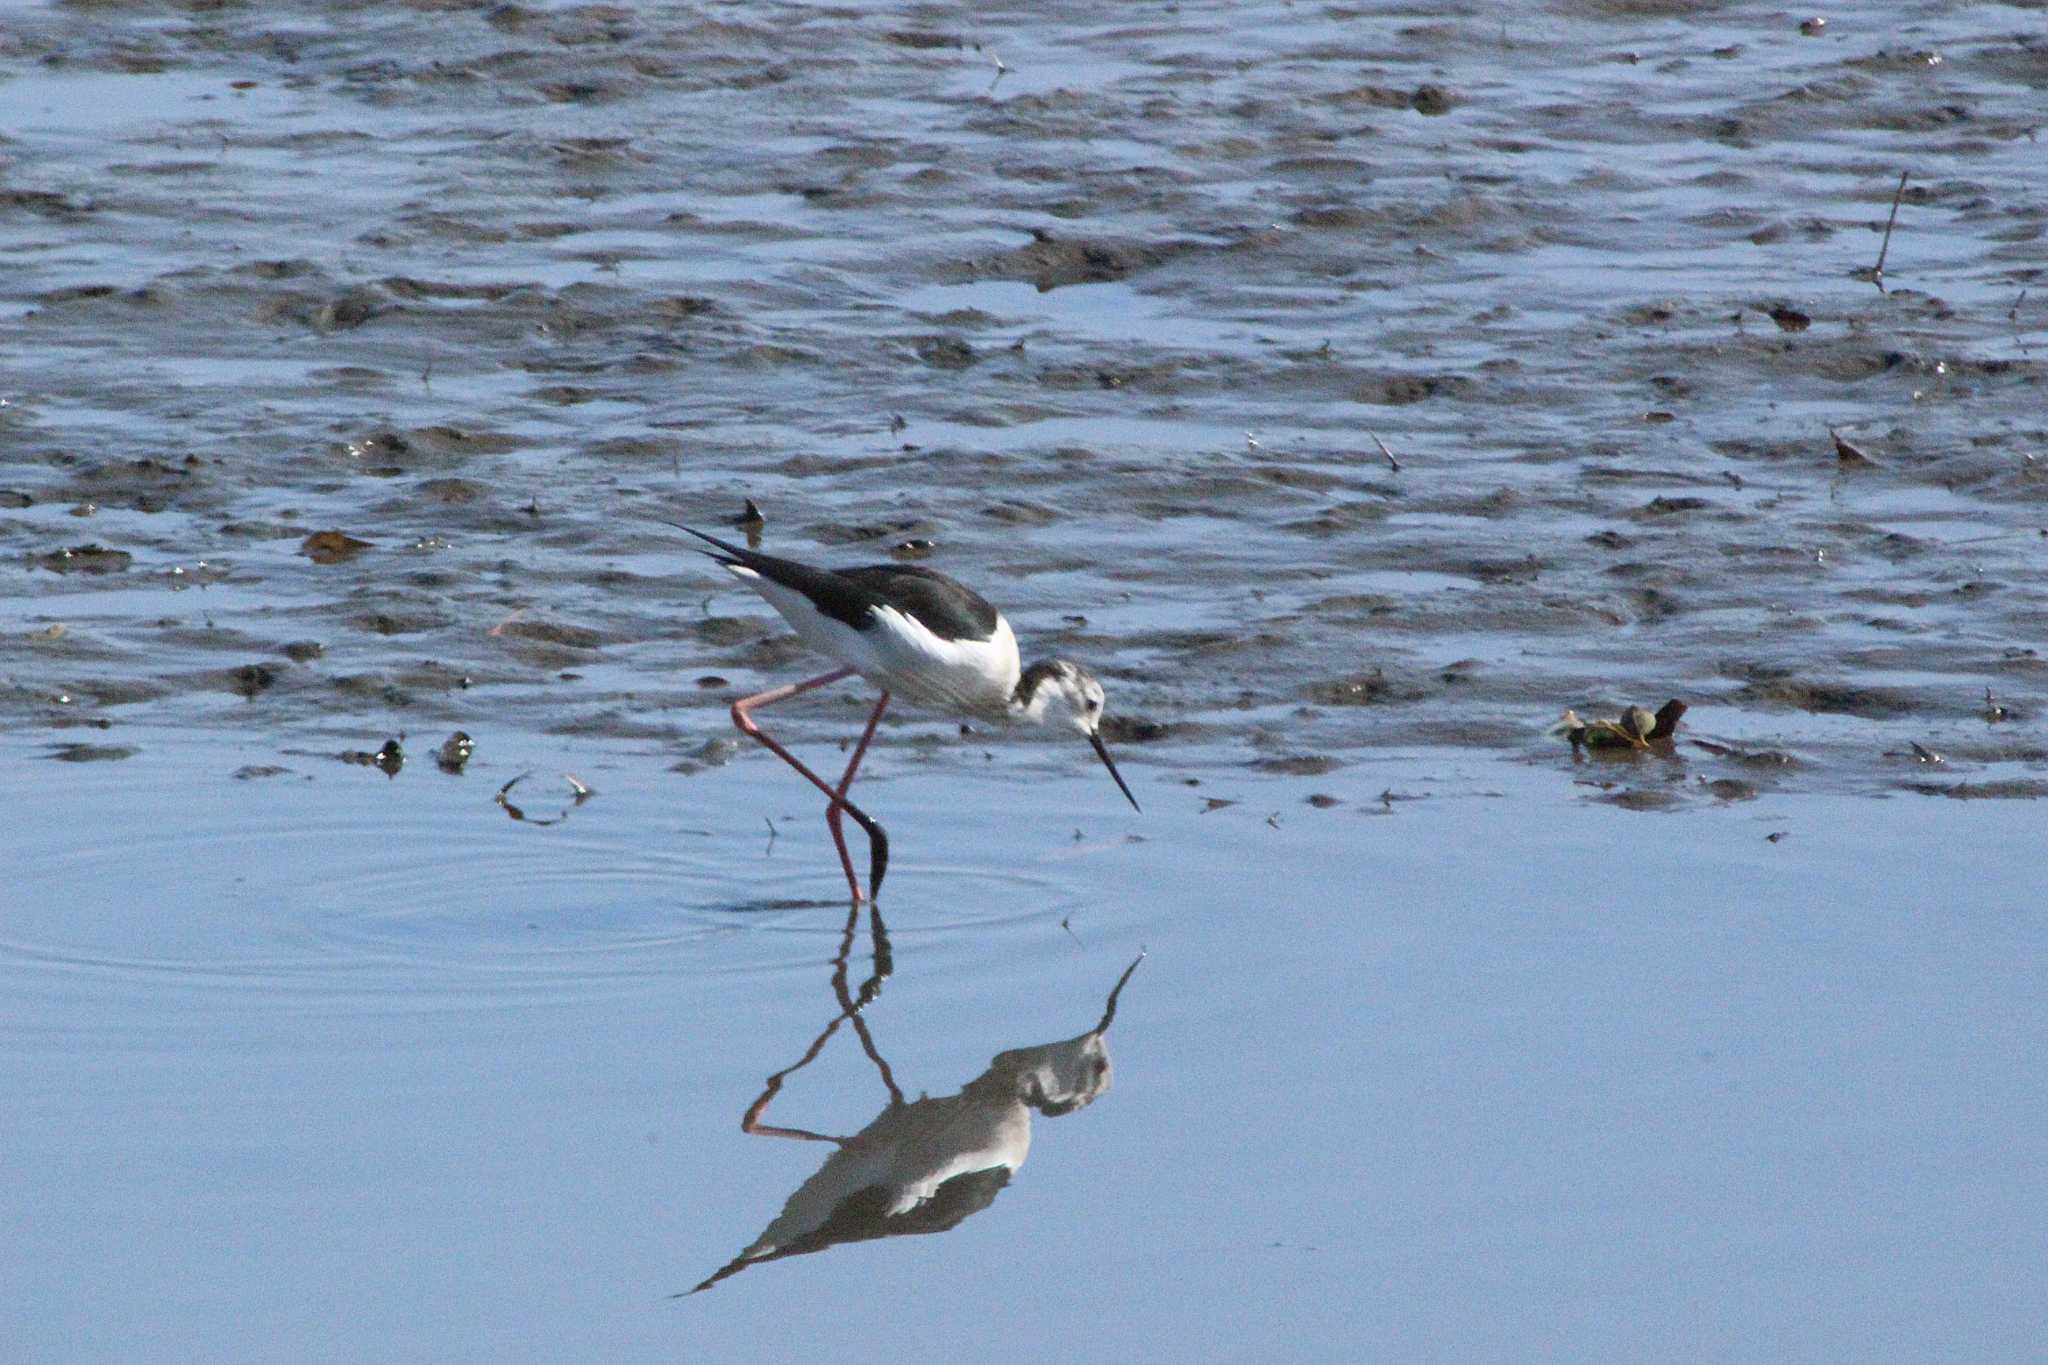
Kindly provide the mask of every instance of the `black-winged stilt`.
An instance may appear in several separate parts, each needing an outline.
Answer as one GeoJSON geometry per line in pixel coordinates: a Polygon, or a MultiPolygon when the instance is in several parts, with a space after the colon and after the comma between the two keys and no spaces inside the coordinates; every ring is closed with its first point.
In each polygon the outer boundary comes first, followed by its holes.
{"type": "Polygon", "coordinates": [[[870,837],[871,861],[868,897],[877,893],[887,867],[888,841],[881,826],[845,798],[891,695],[929,708],[964,716],[1068,726],[1085,736],[1134,809],[1140,808],[1099,735],[1105,691],[1094,677],[1070,661],[1053,659],[1022,666],[1014,633],[1002,614],[978,594],[944,574],[926,567],[886,564],[831,571],[743,548],[686,526],[669,522],[710,545],[704,552],[762,596],[812,649],[842,663],[829,673],[742,698],[730,707],[735,726],[781,757],[828,797],[827,821],[855,902],[864,898],[844,837],[841,816],[850,815],[870,837]],[[750,712],[857,674],[882,691],[837,787],[822,779],[758,726],[750,712]]]}

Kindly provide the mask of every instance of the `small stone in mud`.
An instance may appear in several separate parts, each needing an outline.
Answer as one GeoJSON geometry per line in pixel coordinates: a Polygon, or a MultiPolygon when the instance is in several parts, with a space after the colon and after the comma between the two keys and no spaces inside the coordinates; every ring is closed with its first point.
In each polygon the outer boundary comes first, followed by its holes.
{"type": "Polygon", "coordinates": [[[721,688],[729,686],[729,680],[722,675],[710,674],[700,676],[695,679],[695,685],[700,688],[708,690],[721,688]]]}
{"type": "Polygon", "coordinates": [[[970,344],[957,338],[946,336],[920,338],[915,344],[916,353],[923,362],[935,369],[948,370],[964,370],[975,364],[979,358],[970,344]]]}
{"type": "Polygon", "coordinates": [[[1193,241],[1150,242],[1072,241],[1057,238],[1045,229],[1033,229],[1033,242],[1015,249],[956,264],[944,274],[949,282],[964,283],[987,279],[1030,280],[1041,293],[1066,285],[1111,282],[1155,267],[1175,257],[1199,249],[1193,241]]]}
{"type": "Polygon", "coordinates": [[[449,477],[424,480],[416,486],[414,491],[423,498],[446,505],[464,505],[479,502],[488,497],[488,489],[476,480],[449,477]]]}
{"type": "Polygon", "coordinates": [[[121,745],[98,745],[80,742],[57,745],[48,756],[58,761],[75,763],[124,760],[133,756],[140,751],[135,746],[121,745]]]}
{"type": "Polygon", "coordinates": [[[314,329],[322,333],[353,330],[383,313],[391,311],[392,305],[370,288],[363,287],[350,290],[321,306],[310,320],[314,329]]]}
{"type": "Polygon", "coordinates": [[[1814,16],[1800,21],[1799,32],[1804,36],[1819,36],[1824,33],[1828,23],[1827,18],[1820,16],[1814,16]]]}
{"type": "Polygon", "coordinates": [[[1600,802],[1613,805],[1626,810],[1651,812],[1671,810],[1681,804],[1679,796],[1670,791],[1655,789],[1629,788],[1618,792],[1596,798],[1600,802]]]}
{"type": "Polygon", "coordinates": [[[1717,799],[1728,802],[1753,800],[1759,796],[1759,789],[1755,784],[1735,779],[1723,778],[1705,783],[1705,789],[1717,799]]]}
{"type": "Polygon", "coordinates": [[[388,458],[408,454],[411,450],[411,444],[405,436],[398,432],[387,430],[375,433],[350,447],[351,453],[366,457],[377,456],[388,458]]]}
{"type": "Polygon", "coordinates": [[[1781,330],[1787,332],[1803,332],[1811,326],[1811,316],[1786,306],[1779,305],[1771,308],[1767,314],[1781,330]]]}
{"type": "Polygon", "coordinates": [[[289,642],[279,647],[279,652],[289,659],[302,663],[321,657],[324,653],[324,645],[315,641],[305,640],[289,642]]]}
{"type": "Polygon", "coordinates": [[[1290,755],[1260,760],[1254,765],[1258,770],[1293,776],[1320,776],[1328,773],[1341,766],[1337,760],[1326,755],[1290,755]]]}
{"type": "Polygon", "coordinates": [[[133,561],[130,552],[111,549],[94,543],[55,551],[38,557],[35,562],[46,569],[61,573],[78,572],[92,574],[105,574],[125,571],[133,561]]]}
{"type": "Polygon", "coordinates": [[[460,774],[473,753],[474,742],[466,732],[456,731],[441,745],[436,755],[436,765],[441,771],[453,774],[460,774]]]}
{"type": "Polygon", "coordinates": [[[10,489],[0,489],[0,509],[12,510],[26,508],[33,505],[33,498],[26,492],[10,489]]]}
{"type": "Polygon", "coordinates": [[[298,552],[319,564],[332,564],[346,561],[372,547],[372,543],[354,537],[338,530],[329,530],[309,534],[302,542],[298,552]]]}
{"type": "Polygon", "coordinates": [[[1322,684],[1312,690],[1315,698],[1328,704],[1339,705],[1370,705],[1386,699],[1390,690],[1390,685],[1381,669],[1376,668],[1370,673],[1322,684]]]}
{"type": "Polygon", "coordinates": [[[1425,116],[1440,116],[1449,112],[1454,104],[1454,98],[1443,87],[1431,84],[1424,84],[1416,89],[1411,98],[1411,106],[1416,112],[1425,116]]]}
{"type": "Polygon", "coordinates": [[[246,664],[233,671],[233,689],[246,698],[251,698],[273,686],[282,674],[282,669],[276,664],[265,662],[246,664]]]}
{"type": "Polygon", "coordinates": [[[1329,809],[1342,804],[1341,799],[1333,795],[1322,793],[1315,793],[1305,798],[1305,803],[1316,809],[1329,809]]]}
{"type": "Polygon", "coordinates": [[[1154,742],[1167,737],[1172,728],[1166,723],[1141,715],[1111,714],[1103,719],[1099,727],[1107,739],[1122,743],[1140,744],[1154,742]]]}
{"type": "Polygon", "coordinates": [[[671,766],[670,771],[686,774],[694,773],[725,764],[739,748],[738,741],[725,737],[715,737],[706,741],[687,756],[671,766]]]}
{"type": "Polygon", "coordinates": [[[293,770],[277,765],[246,765],[233,772],[232,777],[237,780],[250,781],[288,774],[293,770]]]}

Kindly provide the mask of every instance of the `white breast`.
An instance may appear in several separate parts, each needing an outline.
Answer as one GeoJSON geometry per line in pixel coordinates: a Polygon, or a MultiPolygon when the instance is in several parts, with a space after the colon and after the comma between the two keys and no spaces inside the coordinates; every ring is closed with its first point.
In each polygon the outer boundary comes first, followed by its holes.
{"type": "Polygon", "coordinates": [[[727,569],[759,593],[813,650],[850,666],[877,686],[912,703],[936,709],[1004,717],[1022,670],[1013,629],[1000,614],[990,638],[982,641],[941,639],[913,617],[892,608],[880,608],[870,629],[860,631],[823,614],[802,594],[737,565],[727,569]]]}
{"type": "Polygon", "coordinates": [[[854,665],[873,682],[911,701],[936,708],[994,715],[1005,715],[1021,672],[1017,643],[1008,621],[999,616],[989,640],[942,640],[914,618],[892,608],[878,610],[876,624],[868,631],[856,632],[872,663],[854,665]]]}

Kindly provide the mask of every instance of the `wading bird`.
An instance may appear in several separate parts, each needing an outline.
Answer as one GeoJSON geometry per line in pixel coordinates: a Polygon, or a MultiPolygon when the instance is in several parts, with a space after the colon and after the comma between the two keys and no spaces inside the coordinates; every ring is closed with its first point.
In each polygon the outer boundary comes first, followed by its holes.
{"type": "Polygon", "coordinates": [[[887,564],[832,571],[746,549],[671,521],[711,547],[702,550],[774,607],[808,646],[842,664],[831,672],[739,699],[730,709],[736,727],[774,752],[828,797],[828,824],[855,902],[864,897],[843,833],[842,818],[849,815],[870,837],[869,899],[878,892],[887,867],[888,843],[883,828],[845,798],[891,696],[954,715],[1070,727],[1086,737],[1133,808],[1140,808],[1099,735],[1105,692],[1095,677],[1070,661],[1053,659],[1021,666],[1015,634],[1000,612],[975,592],[932,568],[887,564]],[[882,691],[837,787],[817,775],[756,724],[752,711],[858,674],[882,691]]]}

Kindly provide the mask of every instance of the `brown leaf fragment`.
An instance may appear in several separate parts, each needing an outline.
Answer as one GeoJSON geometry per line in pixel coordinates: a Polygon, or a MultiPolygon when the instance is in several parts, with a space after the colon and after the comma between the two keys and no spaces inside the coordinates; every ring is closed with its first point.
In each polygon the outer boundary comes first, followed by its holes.
{"type": "Polygon", "coordinates": [[[365,541],[338,530],[329,530],[310,534],[301,543],[299,552],[318,564],[330,564],[344,562],[373,547],[371,542],[365,541]]]}

